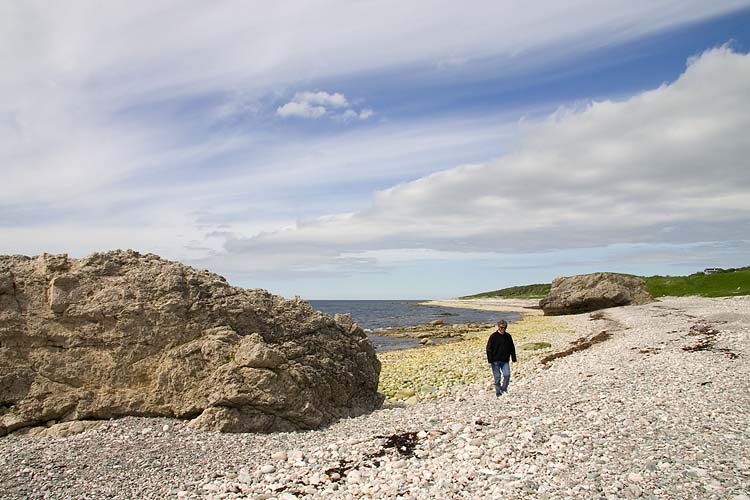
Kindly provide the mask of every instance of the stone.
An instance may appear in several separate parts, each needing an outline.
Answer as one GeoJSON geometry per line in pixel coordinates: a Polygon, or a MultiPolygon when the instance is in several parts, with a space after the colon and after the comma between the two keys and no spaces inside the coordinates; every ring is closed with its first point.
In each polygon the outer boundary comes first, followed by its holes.
{"type": "Polygon", "coordinates": [[[645,290],[645,281],[641,278],[629,275],[614,273],[595,273],[568,277],[558,277],[553,282],[549,294],[538,303],[545,315],[558,315],[583,313],[611,307],[630,305],[641,305],[654,301],[653,297],[645,290]]]}
{"type": "Polygon", "coordinates": [[[237,476],[237,480],[243,483],[251,483],[253,482],[253,478],[248,469],[244,468],[241,468],[237,476]]]}
{"type": "Polygon", "coordinates": [[[415,395],[416,391],[414,389],[408,388],[402,388],[395,392],[394,399],[407,399],[415,395]]]}
{"type": "Polygon", "coordinates": [[[444,321],[439,319],[435,320],[434,320],[429,323],[432,326],[440,326],[444,325],[444,321]]]}
{"type": "Polygon", "coordinates": [[[452,432],[457,433],[463,430],[464,429],[464,425],[460,423],[456,422],[457,423],[451,423],[449,427],[452,432]]]}
{"type": "Polygon", "coordinates": [[[260,471],[264,474],[270,474],[276,471],[276,467],[273,465],[267,464],[261,466],[260,471]]]}
{"type": "MultiPolygon", "coordinates": [[[[28,429],[28,436],[61,437],[66,437],[84,432],[99,426],[104,422],[100,421],[72,421],[68,422],[58,423],[42,427],[35,427],[28,429]]],[[[20,432],[26,429],[21,429],[20,432]]]]}
{"type": "Polygon", "coordinates": [[[630,500],[631,499],[635,499],[639,498],[643,495],[643,491],[641,487],[635,484],[632,484],[624,489],[624,494],[626,499],[630,500]]]}
{"type": "Polygon", "coordinates": [[[380,364],[363,330],[343,314],[334,318],[315,310],[300,298],[288,300],[261,289],[246,289],[230,286],[223,277],[149,254],[119,250],[73,259],[64,255],[0,256],[0,435],[53,420],[64,422],[134,416],[192,418],[191,427],[203,430],[235,432],[290,431],[319,428],[341,418],[361,415],[380,407],[384,397],[377,392],[380,364]]]}
{"type": "Polygon", "coordinates": [[[628,481],[633,482],[642,482],[643,478],[641,474],[637,473],[629,473],[627,479],[628,477],[628,481]]]}
{"type": "Polygon", "coordinates": [[[313,473],[310,477],[308,482],[312,485],[318,485],[322,483],[323,482],[321,476],[317,473],[313,473]]]}
{"type": "Polygon", "coordinates": [[[357,470],[352,470],[347,473],[347,480],[352,483],[356,483],[360,482],[361,478],[361,473],[357,470]]]}

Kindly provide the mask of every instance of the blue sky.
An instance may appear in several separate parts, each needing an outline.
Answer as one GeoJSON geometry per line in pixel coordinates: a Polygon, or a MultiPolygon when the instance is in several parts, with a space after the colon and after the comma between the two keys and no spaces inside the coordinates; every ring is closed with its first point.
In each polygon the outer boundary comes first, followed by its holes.
{"type": "Polygon", "coordinates": [[[431,2],[344,1],[249,3],[243,2],[131,2],[121,5],[76,1],[60,7],[29,1],[0,6],[0,132],[5,139],[0,146],[0,252],[10,254],[67,253],[75,257],[121,247],[151,252],[226,275],[231,283],[304,298],[443,298],[599,270],[646,274],[685,274],[707,267],[730,267],[750,264],[750,142],[745,138],[750,119],[750,1],[585,2],[475,2],[471,9],[431,2]]]}

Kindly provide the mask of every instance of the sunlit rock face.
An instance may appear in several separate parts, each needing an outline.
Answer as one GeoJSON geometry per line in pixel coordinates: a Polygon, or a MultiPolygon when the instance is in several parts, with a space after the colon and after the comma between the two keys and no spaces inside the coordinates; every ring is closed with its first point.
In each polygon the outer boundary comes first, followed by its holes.
{"type": "Polygon", "coordinates": [[[230,286],[222,276],[133,251],[96,253],[77,261],[64,255],[0,256],[0,434],[44,422],[110,418],[129,415],[190,418],[199,429],[235,432],[265,432],[317,428],[339,418],[361,414],[379,407],[384,397],[377,392],[380,364],[365,333],[346,316],[334,318],[314,310],[305,300],[287,300],[260,289],[246,289],[230,286]]]}
{"type": "Polygon", "coordinates": [[[653,302],[653,297],[645,290],[645,281],[639,277],[615,273],[594,273],[590,274],[556,278],[553,282],[550,292],[539,304],[545,315],[558,315],[582,313],[610,307],[629,305],[638,305],[653,302]]]}

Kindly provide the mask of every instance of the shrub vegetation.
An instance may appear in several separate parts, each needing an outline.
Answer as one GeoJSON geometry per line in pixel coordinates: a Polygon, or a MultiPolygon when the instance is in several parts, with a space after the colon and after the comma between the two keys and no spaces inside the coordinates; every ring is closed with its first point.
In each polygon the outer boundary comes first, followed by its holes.
{"type": "Polygon", "coordinates": [[[750,267],[736,269],[718,270],[710,275],[702,272],[692,274],[688,276],[653,276],[645,278],[647,290],[655,297],[666,296],[693,296],[715,297],[745,295],[750,295],[750,267]]]}
{"type": "Polygon", "coordinates": [[[488,292],[481,293],[474,295],[459,297],[461,299],[495,298],[517,298],[521,299],[532,298],[543,298],[549,293],[551,285],[549,284],[530,284],[532,285],[516,286],[488,292]]]}
{"type": "MultiPolygon", "coordinates": [[[[717,268],[708,273],[702,272],[695,273],[688,276],[656,276],[644,277],[647,289],[654,297],[669,296],[696,296],[715,297],[745,295],[750,295],[750,267],[723,269],[717,268]]],[[[460,299],[501,298],[543,298],[550,292],[551,284],[533,284],[531,285],[517,286],[471,295],[460,297],[460,299]]]]}

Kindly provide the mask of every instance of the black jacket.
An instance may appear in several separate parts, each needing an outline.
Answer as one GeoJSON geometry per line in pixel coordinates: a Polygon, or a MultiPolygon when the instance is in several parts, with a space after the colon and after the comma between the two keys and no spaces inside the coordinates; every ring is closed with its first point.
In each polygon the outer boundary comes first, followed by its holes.
{"type": "Polygon", "coordinates": [[[488,363],[495,361],[507,362],[511,358],[513,362],[517,361],[515,347],[511,335],[507,332],[502,334],[498,331],[496,331],[489,337],[486,349],[488,363]]]}

